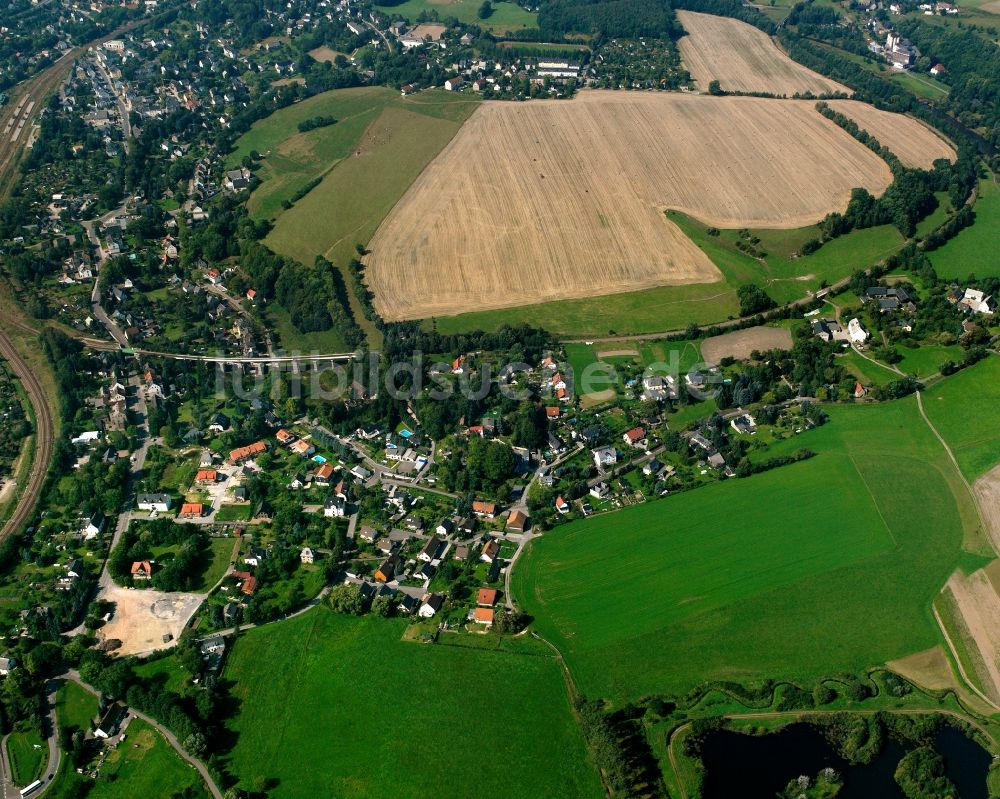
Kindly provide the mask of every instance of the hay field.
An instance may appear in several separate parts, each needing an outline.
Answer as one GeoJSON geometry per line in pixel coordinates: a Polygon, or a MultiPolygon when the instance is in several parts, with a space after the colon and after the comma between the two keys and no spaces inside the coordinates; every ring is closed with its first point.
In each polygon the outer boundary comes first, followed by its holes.
{"type": "Polygon", "coordinates": [[[932,129],[914,118],[878,109],[866,103],[850,100],[832,100],[827,103],[834,110],[847,116],[894,153],[908,166],[924,169],[931,169],[935,160],[942,158],[954,161],[956,156],[955,148],[932,129]]]}
{"type": "Polygon", "coordinates": [[[721,279],[718,269],[661,211],[673,207],[719,228],[797,228],[817,222],[831,211],[845,208],[852,188],[862,185],[879,195],[892,181],[887,164],[815,111],[813,101],[590,91],[573,100],[483,104],[436,160],[424,171],[370,240],[367,275],[379,312],[390,321],[642,290],[653,286],[715,283],[721,279]]]}
{"type": "Polygon", "coordinates": [[[782,52],[766,33],[750,25],[735,19],[688,11],[677,10],[678,19],[688,34],[678,41],[682,61],[700,90],[707,91],[711,80],[719,80],[723,91],[762,92],[779,95],[790,95],[809,92],[815,95],[838,92],[853,94],[850,89],[795,62],[782,52]]]}

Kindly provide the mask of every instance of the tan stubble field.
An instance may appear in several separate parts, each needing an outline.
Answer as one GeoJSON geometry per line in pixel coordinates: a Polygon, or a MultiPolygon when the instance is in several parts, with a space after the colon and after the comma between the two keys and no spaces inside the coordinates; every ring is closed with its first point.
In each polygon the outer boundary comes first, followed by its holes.
{"type": "MultiPolygon", "coordinates": [[[[379,312],[390,321],[640,290],[653,286],[716,282],[722,276],[705,255],[662,212],[673,207],[717,227],[793,228],[814,223],[831,211],[845,207],[852,188],[862,185],[878,195],[892,180],[887,164],[816,111],[813,102],[672,94],[587,91],[572,100],[483,104],[405,194],[370,241],[366,272],[379,312]]],[[[914,137],[944,147],[942,141],[914,120],[896,116],[899,137],[914,137]]]]}

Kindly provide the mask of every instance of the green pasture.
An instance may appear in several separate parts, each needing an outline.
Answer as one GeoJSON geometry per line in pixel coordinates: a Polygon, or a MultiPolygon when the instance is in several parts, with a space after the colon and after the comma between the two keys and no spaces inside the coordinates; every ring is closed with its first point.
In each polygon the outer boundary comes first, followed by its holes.
{"type": "Polygon", "coordinates": [[[126,742],[108,755],[100,769],[99,775],[87,795],[88,799],[119,799],[123,797],[163,797],[163,799],[181,793],[194,799],[207,799],[208,793],[199,774],[187,764],[157,731],[141,719],[133,719],[128,726],[126,742]]]}
{"type": "Polygon", "coordinates": [[[98,715],[98,702],[97,697],[74,682],[67,681],[58,690],[56,708],[59,725],[64,728],[74,728],[87,732],[90,728],[91,723],[98,715]]]}
{"type": "Polygon", "coordinates": [[[923,403],[926,413],[939,432],[949,444],[964,475],[970,482],[1000,463],[1000,358],[991,356],[975,365],[961,371],[936,384],[923,394],[923,403]]]}
{"type": "Polygon", "coordinates": [[[831,407],[828,425],[777,443],[767,455],[809,447],[815,458],[742,480],[727,481],[612,514],[569,524],[533,542],[514,570],[512,591],[525,610],[536,618],[536,629],[563,652],[578,686],[585,693],[608,697],[619,704],[654,692],[681,693],[706,680],[798,679],[808,682],[837,672],[856,671],[933,646],[938,640],[929,605],[960,559],[964,521],[975,516],[941,447],[919,415],[912,398],[889,405],[831,407]]]}
{"type": "Polygon", "coordinates": [[[236,644],[223,674],[242,709],[231,724],[237,742],[227,766],[246,789],[259,777],[272,777],[277,785],[267,790],[270,798],[313,796],[362,797],[368,798],[409,796],[465,797],[471,794],[512,797],[598,797],[601,785],[589,762],[568,699],[559,663],[551,657],[401,641],[405,621],[340,616],[322,607],[294,619],[246,633],[236,644]]]}
{"type": "Polygon", "coordinates": [[[477,25],[492,33],[497,34],[537,27],[537,14],[528,11],[513,2],[493,2],[491,15],[484,20],[479,18],[478,12],[482,4],[479,0],[406,0],[400,4],[375,6],[384,14],[402,17],[415,24],[421,14],[429,15],[435,11],[441,21],[453,18],[464,24],[477,25]]]}
{"type": "Polygon", "coordinates": [[[992,175],[980,181],[977,200],[974,206],[975,222],[971,227],[967,228],[928,256],[939,277],[949,279],[964,280],[973,273],[977,278],[1000,277],[1000,259],[996,256],[1000,248],[1000,189],[992,175]]]}

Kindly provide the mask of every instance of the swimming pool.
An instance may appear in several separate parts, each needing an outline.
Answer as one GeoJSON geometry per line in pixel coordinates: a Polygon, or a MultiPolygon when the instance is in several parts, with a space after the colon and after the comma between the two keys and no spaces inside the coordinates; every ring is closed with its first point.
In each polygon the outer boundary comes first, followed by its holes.
{"type": "Polygon", "coordinates": [[[319,455],[314,455],[312,459],[314,462],[321,463],[326,463],[327,459],[323,456],[319,455]]]}
{"type": "Polygon", "coordinates": [[[409,429],[403,428],[399,433],[402,437],[407,438],[411,437],[414,434],[409,429]]]}

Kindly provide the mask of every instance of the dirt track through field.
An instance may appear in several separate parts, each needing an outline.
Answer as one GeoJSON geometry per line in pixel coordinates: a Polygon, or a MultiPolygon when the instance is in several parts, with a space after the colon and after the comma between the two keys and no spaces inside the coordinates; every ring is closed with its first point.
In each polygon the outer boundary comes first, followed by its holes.
{"type": "Polygon", "coordinates": [[[1000,623],[1000,599],[985,570],[981,569],[967,576],[957,570],[949,579],[945,590],[950,591],[955,601],[955,605],[968,632],[966,643],[974,657],[976,670],[986,694],[994,701],[1000,700],[1000,623]]]}
{"type": "MultiPolygon", "coordinates": [[[[367,275],[379,313],[390,321],[640,290],[654,286],[717,282],[722,277],[714,265],[662,212],[673,207],[717,227],[795,228],[817,222],[831,211],[844,209],[853,188],[860,185],[879,195],[889,184],[892,176],[885,162],[816,111],[814,102],[669,94],[586,91],[573,100],[483,104],[410,188],[370,240],[367,275]]],[[[937,140],[916,121],[898,117],[902,132],[937,140]]]]}
{"type": "Polygon", "coordinates": [[[850,95],[852,90],[795,62],[782,52],[766,33],[739,20],[683,10],[678,10],[677,17],[688,34],[678,42],[683,64],[690,73],[699,89],[707,91],[711,80],[718,80],[723,91],[760,92],[787,96],[808,92],[818,95],[840,92],[850,95]]]}

